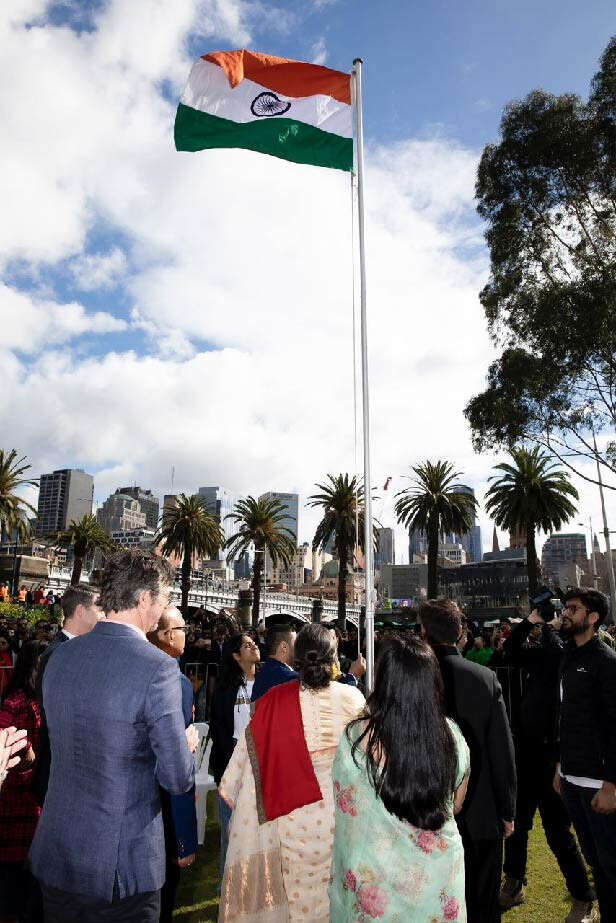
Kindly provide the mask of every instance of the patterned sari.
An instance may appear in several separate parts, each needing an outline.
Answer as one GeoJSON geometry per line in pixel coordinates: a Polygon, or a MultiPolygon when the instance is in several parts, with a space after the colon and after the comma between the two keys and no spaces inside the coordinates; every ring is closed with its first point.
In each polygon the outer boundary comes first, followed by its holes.
{"type": "MultiPolygon", "coordinates": [[[[265,818],[263,810],[262,775],[267,775],[268,767],[256,763],[250,727],[238,743],[220,785],[220,794],[233,810],[229,831],[229,842],[220,903],[219,923],[295,923],[299,920],[314,923],[329,923],[329,900],[327,890],[329,884],[334,825],[334,804],[331,770],[337,747],[347,723],[358,715],[365,702],[358,689],[334,682],[325,689],[314,691],[300,687],[299,694],[303,740],[322,797],[309,804],[303,804],[271,821],[265,818]]],[[[293,793],[294,779],[292,769],[286,776],[284,762],[277,771],[285,793],[293,793]]],[[[289,754],[289,767],[294,765],[293,754],[289,754]]],[[[277,694],[274,688],[264,698],[277,694]]]]}
{"type": "MultiPolygon", "coordinates": [[[[370,782],[365,763],[358,756],[359,766],[354,762],[348,737],[343,735],[333,768],[334,794],[336,805],[334,851],[330,892],[332,923],[368,923],[373,920],[389,923],[466,923],[464,857],[462,842],[453,814],[453,792],[450,815],[441,829],[435,832],[416,828],[389,813],[370,782]]],[[[457,789],[469,770],[469,753],[467,745],[457,725],[449,720],[458,753],[457,789]]]]}

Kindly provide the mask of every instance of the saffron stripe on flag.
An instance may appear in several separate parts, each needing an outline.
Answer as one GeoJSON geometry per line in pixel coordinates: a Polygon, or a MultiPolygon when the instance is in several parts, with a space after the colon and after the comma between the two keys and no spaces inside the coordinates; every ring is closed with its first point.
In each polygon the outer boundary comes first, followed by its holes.
{"type": "Polygon", "coordinates": [[[178,151],[196,151],[215,148],[238,148],[252,150],[298,163],[351,171],[353,166],[353,139],[334,134],[305,123],[282,117],[268,118],[257,121],[240,123],[202,112],[180,103],[177,111],[174,130],[175,146],[178,151]]]}

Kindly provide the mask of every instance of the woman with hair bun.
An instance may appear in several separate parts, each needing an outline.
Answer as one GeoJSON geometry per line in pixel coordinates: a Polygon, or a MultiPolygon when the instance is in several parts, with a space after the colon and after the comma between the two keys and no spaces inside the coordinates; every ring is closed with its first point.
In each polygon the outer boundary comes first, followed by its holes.
{"type": "Polygon", "coordinates": [[[237,745],[220,784],[219,793],[233,811],[219,913],[219,923],[256,923],[266,918],[269,923],[328,922],[330,918],[328,893],[334,826],[332,763],[346,724],[358,716],[364,706],[364,697],[355,687],[333,682],[337,654],[335,638],[329,629],[316,623],[303,627],[295,641],[295,666],[300,678],[275,687],[257,700],[253,717],[237,745]]]}

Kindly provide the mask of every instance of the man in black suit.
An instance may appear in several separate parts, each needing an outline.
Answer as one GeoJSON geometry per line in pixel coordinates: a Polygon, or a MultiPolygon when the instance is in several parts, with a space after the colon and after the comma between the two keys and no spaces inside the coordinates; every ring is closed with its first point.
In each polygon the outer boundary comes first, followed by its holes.
{"type": "Polygon", "coordinates": [[[99,619],[105,618],[97,603],[98,591],[88,586],[70,586],[63,595],[61,603],[63,616],[63,626],[52,642],[41,654],[36,682],[37,701],[41,712],[42,722],[35,768],[34,790],[39,804],[43,805],[49,779],[51,754],[48,732],[45,717],[42,688],[45,669],[50,659],[61,644],[91,631],[99,619]]]}
{"type": "Polygon", "coordinates": [[[503,838],[513,833],[516,798],[516,774],[513,742],[500,686],[493,671],[461,657],[456,645],[462,630],[462,615],[457,605],[448,599],[428,600],[420,606],[419,613],[423,636],[432,647],[440,663],[445,690],[447,714],[458,723],[469,746],[471,757],[470,781],[464,806],[457,819],[465,850],[466,892],[468,923],[497,923],[501,918],[499,899],[503,851],[503,838]]]}

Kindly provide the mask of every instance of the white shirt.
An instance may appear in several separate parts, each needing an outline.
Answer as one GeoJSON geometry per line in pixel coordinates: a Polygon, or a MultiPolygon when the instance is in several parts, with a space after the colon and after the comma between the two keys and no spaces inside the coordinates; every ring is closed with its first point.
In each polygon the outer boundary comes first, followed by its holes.
{"type": "Polygon", "coordinates": [[[66,629],[64,628],[60,630],[62,631],[62,633],[70,640],[75,638],[77,636],[66,629]]]}
{"type": "Polygon", "coordinates": [[[239,740],[243,734],[250,720],[251,695],[254,684],[254,679],[246,681],[238,688],[236,702],[234,708],[234,735],[235,740],[239,740]]]}

